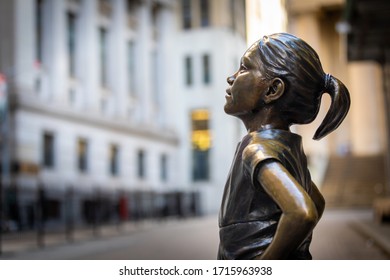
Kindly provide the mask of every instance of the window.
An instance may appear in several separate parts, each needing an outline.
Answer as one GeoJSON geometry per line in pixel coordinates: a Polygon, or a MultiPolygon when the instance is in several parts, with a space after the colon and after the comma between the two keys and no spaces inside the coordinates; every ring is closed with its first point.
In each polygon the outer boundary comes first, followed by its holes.
{"type": "Polygon", "coordinates": [[[46,168],[53,168],[54,166],[54,136],[52,133],[46,132],[43,135],[43,166],[46,168]]]}
{"type": "Polygon", "coordinates": [[[44,22],[43,18],[44,14],[44,10],[45,0],[37,0],[36,3],[36,21],[35,25],[36,39],[36,55],[37,63],[41,63],[43,58],[43,30],[44,22]]]}
{"type": "Polygon", "coordinates": [[[161,87],[159,86],[160,82],[158,54],[156,49],[151,52],[151,66],[152,72],[151,91],[153,94],[153,100],[156,105],[160,105],[160,91],[161,87]]]}
{"type": "Polygon", "coordinates": [[[112,13],[112,1],[110,0],[99,0],[98,5],[99,3],[99,11],[101,15],[103,15],[107,17],[111,17],[112,13]]]}
{"type": "Polygon", "coordinates": [[[78,170],[81,172],[87,172],[88,168],[88,144],[87,140],[83,139],[79,139],[77,145],[77,152],[78,160],[77,164],[78,166],[78,170]]]}
{"type": "Polygon", "coordinates": [[[145,152],[143,150],[139,150],[137,156],[137,174],[139,179],[144,179],[146,177],[145,170],[145,152]]]}
{"type": "Polygon", "coordinates": [[[188,56],[186,57],[185,58],[185,82],[188,86],[193,84],[193,78],[192,61],[192,57],[188,56]]]}
{"type": "Polygon", "coordinates": [[[138,0],[127,0],[127,10],[128,18],[127,23],[130,28],[131,29],[135,29],[137,24],[137,7],[140,3],[139,4],[138,0]]]}
{"type": "Polygon", "coordinates": [[[135,45],[133,41],[129,41],[127,49],[128,53],[128,65],[129,83],[130,94],[135,94],[135,45]]]}
{"type": "Polygon", "coordinates": [[[114,176],[118,175],[119,173],[119,149],[117,145],[112,145],[111,144],[109,153],[110,153],[109,157],[110,163],[110,174],[114,176]]]}
{"type": "Polygon", "coordinates": [[[151,9],[151,13],[152,35],[153,33],[152,37],[155,42],[159,41],[158,40],[159,32],[159,15],[161,6],[162,5],[156,2],[157,3],[153,3],[151,9]]]}
{"type": "Polygon", "coordinates": [[[192,25],[191,23],[192,19],[191,8],[191,0],[182,0],[182,12],[183,28],[186,29],[190,29],[192,25]]]}
{"type": "Polygon", "coordinates": [[[108,101],[106,97],[102,97],[100,101],[100,111],[104,113],[106,113],[108,109],[108,101]]]}
{"type": "Polygon", "coordinates": [[[70,76],[74,77],[75,75],[75,66],[76,58],[75,54],[76,50],[76,28],[77,18],[75,14],[71,12],[68,12],[67,15],[68,38],[68,54],[69,68],[69,72],[70,76]]]}
{"type": "Polygon", "coordinates": [[[68,99],[71,104],[75,104],[76,102],[77,97],[76,96],[76,90],[74,88],[70,88],[68,92],[68,99]]]}
{"type": "Polygon", "coordinates": [[[128,14],[132,14],[132,11],[133,13],[136,9],[137,0],[127,0],[127,10],[128,14]]]}
{"type": "Polygon", "coordinates": [[[209,26],[209,1],[207,0],[200,0],[200,4],[201,20],[201,25],[202,27],[206,27],[209,26]]]}
{"type": "Polygon", "coordinates": [[[166,154],[162,154],[160,160],[160,175],[161,181],[166,182],[168,178],[168,158],[166,154]]]}
{"type": "Polygon", "coordinates": [[[209,157],[210,153],[211,143],[211,134],[209,128],[209,111],[207,110],[201,109],[192,111],[191,115],[192,129],[192,135],[191,139],[192,143],[192,177],[194,181],[208,180],[210,175],[209,157]]]}
{"type": "Polygon", "coordinates": [[[100,71],[101,84],[103,87],[107,87],[107,70],[108,48],[107,50],[108,44],[108,39],[107,32],[106,28],[102,27],[99,28],[100,48],[100,67],[101,67],[100,71]]]}
{"type": "Polygon", "coordinates": [[[210,84],[211,80],[210,67],[210,56],[208,55],[203,55],[202,59],[203,73],[203,80],[204,84],[210,84]]]}

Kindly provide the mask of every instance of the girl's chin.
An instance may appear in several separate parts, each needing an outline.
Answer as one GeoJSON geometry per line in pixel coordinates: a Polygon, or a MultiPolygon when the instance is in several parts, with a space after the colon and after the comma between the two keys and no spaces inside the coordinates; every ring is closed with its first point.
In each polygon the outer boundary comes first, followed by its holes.
{"type": "Polygon", "coordinates": [[[228,107],[225,106],[224,108],[224,112],[229,115],[238,117],[240,114],[237,112],[228,107]]]}
{"type": "Polygon", "coordinates": [[[227,114],[231,115],[233,112],[231,109],[231,108],[228,103],[226,104],[225,104],[224,108],[224,112],[227,114]]]}
{"type": "Polygon", "coordinates": [[[242,108],[239,107],[235,104],[231,102],[227,101],[224,106],[224,111],[226,114],[238,117],[244,115],[248,114],[248,112],[247,111],[243,111],[242,108]]]}

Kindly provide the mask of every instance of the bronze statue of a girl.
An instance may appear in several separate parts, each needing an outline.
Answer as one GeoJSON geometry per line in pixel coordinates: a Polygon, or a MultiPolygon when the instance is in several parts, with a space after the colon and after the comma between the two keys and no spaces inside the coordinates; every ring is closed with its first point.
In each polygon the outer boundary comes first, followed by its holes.
{"type": "Polygon", "coordinates": [[[332,101],[328,112],[314,136],[315,141],[322,138],[337,128],[346,116],[350,105],[350,97],[347,89],[341,81],[323,71],[318,55],[306,42],[290,34],[279,33],[264,37],[252,45],[243,55],[238,71],[226,79],[229,85],[226,97],[225,112],[241,119],[249,132],[238,145],[225,187],[219,218],[220,240],[218,259],[312,259],[309,249],[313,229],[323,213],[325,204],[323,197],[311,179],[302,145],[302,140],[300,136],[289,131],[291,124],[306,124],[312,122],[318,114],[322,93],[329,93],[332,101]]]}

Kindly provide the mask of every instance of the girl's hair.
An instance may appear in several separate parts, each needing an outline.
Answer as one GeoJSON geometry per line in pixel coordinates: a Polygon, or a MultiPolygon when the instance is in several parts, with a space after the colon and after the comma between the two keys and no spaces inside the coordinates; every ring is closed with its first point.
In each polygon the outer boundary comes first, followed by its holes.
{"type": "Polygon", "coordinates": [[[325,136],[337,128],[344,119],[349,109],[350,103],[350,99],[348,90],[342,82],[329,74],[325,74],[318,56],[314,49],[301,39],[286,33],[279,33],[262,37],[264,38],[258,41],[258,51],[260,59],[260,67],[265,78],[270,80],[276,77],[281,78],[285,84],[285,93],[279,105],[282,114],[290,124],[306,124],[312,122],[318,114],[321,102],[322,94],[326,92],[331,95],[331,105],[324,119],[314,135],[313,139],[318,140],[325,136]]]}

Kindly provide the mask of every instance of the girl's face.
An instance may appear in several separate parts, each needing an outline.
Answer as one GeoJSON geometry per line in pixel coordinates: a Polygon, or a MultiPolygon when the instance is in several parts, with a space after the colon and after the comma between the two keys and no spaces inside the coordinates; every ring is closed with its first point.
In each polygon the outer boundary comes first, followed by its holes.
{"type": "Polygon", "coordinates": [[[245,53],[241,59],[241,63],[240,67],[236,73],[226,79],[229,85],[229,86],[226,90],[227,95],[225,96],[226,100],[224,108],[225,112],[228,114],[240,117],[250,114],[256,109],[261,109],[264,103],[262,100],[262,96],[268,91],[269,83],[264,78],[260,70],[260,61],[257,52],[257,47],[258,43],[256,41],[245,53]]]}

